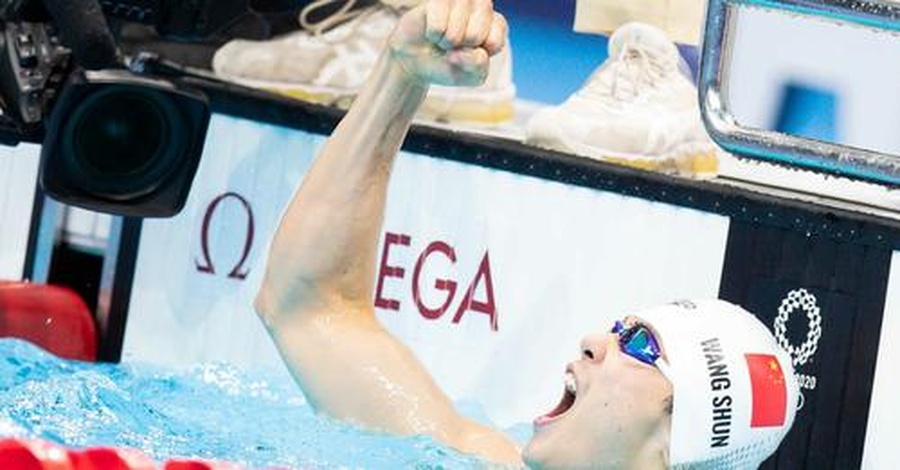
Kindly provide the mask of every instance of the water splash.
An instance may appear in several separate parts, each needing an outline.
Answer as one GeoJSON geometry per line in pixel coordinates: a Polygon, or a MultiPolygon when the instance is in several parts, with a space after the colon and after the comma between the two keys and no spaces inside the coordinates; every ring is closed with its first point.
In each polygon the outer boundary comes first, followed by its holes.
{"type": "Polygon", "coordinates": [[[181,372],[142,365],[88,364],[61,360],[25,342],[9,339],[0,340],[0,436],[41,438],[75,448],[91,446],[119,446],[139,449],[158,461],[179,457],[235,461],[251,467],[336,468],[482,468],[485,462],[455,452],[426,437],[401,438],[366,431],[316,415],[308,405],[294,383],[272,372],[240,370],[226,365],[202,365],[181,372]]]}

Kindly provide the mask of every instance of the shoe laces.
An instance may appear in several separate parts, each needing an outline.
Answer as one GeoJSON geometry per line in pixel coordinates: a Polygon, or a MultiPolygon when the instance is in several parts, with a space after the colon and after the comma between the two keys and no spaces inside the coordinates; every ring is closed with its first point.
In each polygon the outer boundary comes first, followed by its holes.
{"type": "Polygon", "coordinates": [[[309,31],[318,36],[338,25],[358,17],[369,9],[359,9],[354,11],[353,8],[356,4],[358,0],[315,0],[303,8],[298,17],[299,24],[305,30],[309,31]],[[335,4],[343,1],[343,5],[333,13],[315,21],[310,21],[310,15],[322,8],[335,4]]]}
{"type": "Polygon", "coordinates": [[[640,44],[626,44],[620,50],[618,56],[596,72],[582,91],[586,96],[597,99],[619,103],[632,101],[643,94],[647,90],[655,87],[668,72],[666,65],[658,56],[658,54],[648,50],[640,44]]]}
{"type": "Polygon", "coordinates": [[[384,9],[390,10],[398,15],[403,13],[405,8],[400,1],[397,7],[384,2],[377,2],[369,6],[354,9],[359,0],[315,0],[303,8],[298,17],[301,28],[312,33],[316,36],[320,36],[339,25],[384,9]],[[332,13],[314,21],[309,18],[312,14],[321,9],[339,3],[343,4],[332,13]]]}

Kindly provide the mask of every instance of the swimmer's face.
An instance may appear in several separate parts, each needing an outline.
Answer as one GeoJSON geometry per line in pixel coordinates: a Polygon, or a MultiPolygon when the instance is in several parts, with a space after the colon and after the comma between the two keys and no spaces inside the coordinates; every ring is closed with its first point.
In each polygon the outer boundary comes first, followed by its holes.
{"type": "MultiPolygon", "coordinates": [[[[658,461],[661,468],[666,460],[671,422],[672,385],[657,368],[642,362],[626,354],[620,349],[617,334],[603,332],[585,337],[581,345],[581,359],[570,364],[567,369],[574,376],[575,388],[567,385],[563,399],[554,411],[535,421],[535,433],[523,452],[524,459],[531,468],[604,468],[634,465],[639,457],[643,466],[658,461]]],[[[624,323],[630,328],[638,321],[634,318],[627,318],[624,323]]]]}

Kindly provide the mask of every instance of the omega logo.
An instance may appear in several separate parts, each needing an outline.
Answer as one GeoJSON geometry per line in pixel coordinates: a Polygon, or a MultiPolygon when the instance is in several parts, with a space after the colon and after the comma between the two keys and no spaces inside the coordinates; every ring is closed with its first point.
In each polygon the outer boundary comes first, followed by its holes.
{"type": "Polygon", "coordinates": [[[250,272],[246,265],[253,243],[255,232],[253,211],[247,199],[235,192],[226,192],[213,199],[207,207],[203,220],[201,231],[201,241],[202,259],[195,260],[195,265],[198,272],[215,275],[217,271],[210,253],[209,240],[209,231],[212,220],[223,202],[230,199],[238,201],[243,208],[247,216],[246,221],[244,242],[239,260],[230,270],[227,277],[231,279],[244,280],[250,272]]]}
{"type": "MultiPolygon", "coordinates": [[[[427,244],[417,258],[412,268],[412,276],[406,279],[411,301],[422,318],[433,321],[442,318],[447,312],[452,312],[451,324],[457,324],[471,311],[485,316],[487,320],[486,325],[491,331],[499,331],[499,314],[496,306],[489,255],[486,249],[476,270],[467,283],[462,279],[451,277],[445,278],[427,279],[424,268],[430,262],[437,262],[441,259],[454,265],[457,261],[457,250],[447,242],[436,240],[427,244]],[[442,298],[440,302],[433,305],[427,303],[424,295],[426,290],[442,298]],[[479,287],[483,293],[478,295],[479,287]]],[[[386,232],[378,271],[375,293],[375,307],[386,310],[400,311],[401,303],[399,299],[385,297],[384,290],[387,282],[396,282],[406,278],[408,266],[396,265],[389,259],[392,251],[411,246],[412,237],[406,234],[386,232]]]]}

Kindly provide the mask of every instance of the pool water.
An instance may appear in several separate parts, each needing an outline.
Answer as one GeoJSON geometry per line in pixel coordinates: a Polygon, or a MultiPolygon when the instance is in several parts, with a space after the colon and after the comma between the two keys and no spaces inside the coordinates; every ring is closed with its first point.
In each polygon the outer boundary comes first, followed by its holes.
{"type": "MultiPolygon", "coordinates": [[[[139,449],[159,462],[178,457],[235,461],[252,468],[290,467],[307,468],[481,468],[484,462],[449,449],[426,437],[403,438],[366,431],[316,415],[306,403],[300,391],[290,379],[272,372],[242,370],[225,365],[202,365],[179,371],[134,364],[91,364],[61,360],[28,343],[4,338],[0,343],[0,437],[36,437],[75,448],[93,446],[119,446],[139,449]]],[[[527,438],[526,426],[521,425],[507,431],[520,442],[527,438]]],[[[464,412],[469,415],[478,414],[476,409],[469,407],[464,412]]]]}

